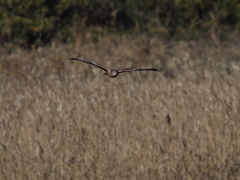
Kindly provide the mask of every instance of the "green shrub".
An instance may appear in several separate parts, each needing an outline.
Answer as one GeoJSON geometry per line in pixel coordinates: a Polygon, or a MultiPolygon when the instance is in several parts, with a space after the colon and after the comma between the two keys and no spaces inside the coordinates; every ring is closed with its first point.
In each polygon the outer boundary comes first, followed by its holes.
{"type": "Polygon", "coordinates": [[[213,29],[219,34],[235,31],[239,31],[240,27],[240,2],[237,0],[221,0],[216,1],[198,0],[127,0],[84,0],[80,1],[74,0],[41,0],[37,1],[21,0],[0,0],[0,34],[2,41],[9,41],[30,46],[34,44],[40,45],[49,43],[55,36],[65,41],[70,37],[83,32],[96,29],[97,32],[102,31],[118,33],[120,32],[143,33],[153,36],[160,36],[166,38],[175,38],[179,39],[194,38],[203,36],[213,29]]]}

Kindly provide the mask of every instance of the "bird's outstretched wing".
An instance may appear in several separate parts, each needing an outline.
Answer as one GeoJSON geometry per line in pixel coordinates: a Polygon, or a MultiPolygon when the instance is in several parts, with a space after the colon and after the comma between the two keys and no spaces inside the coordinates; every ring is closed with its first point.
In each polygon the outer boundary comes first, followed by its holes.
{"type": "Polygon", "coordinates": [[[134,71],[156,71],[160,72],[164,71],[165,67],[166,66],[159,68],[128,68],[122,69],[118,71],[120,73],[134,71]]]}
{"type": "Polygon", "coordinates": [[[98,64],[94,62],[83,60],[76,58],[69,58],[70,60],[74,60],[86,63],[92,65],[93,65],[105,71],[109,70],[108,69],[108,68],[100,64],[98,64]]]}

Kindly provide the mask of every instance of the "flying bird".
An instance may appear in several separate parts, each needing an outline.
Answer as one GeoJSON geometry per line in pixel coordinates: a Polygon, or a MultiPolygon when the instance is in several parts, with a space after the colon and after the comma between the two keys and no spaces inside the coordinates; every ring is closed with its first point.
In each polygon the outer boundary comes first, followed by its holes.
{"type": "Polygon", "coordinates": [[[165,66],[164,66],[161,68],[127,68],[119,70],[115,69],[110,69],[100,64],[94,62],[83,60],[76,58],[70,58],[70,60],[80,61],[81,62],[96,66],[97,67],[105,71],[105,73],[103,73],[111,78],[114,78],[118,76],[119,72],[120,73],[135,71],[155,71],[162,72],[164,70],[165,66]]]}

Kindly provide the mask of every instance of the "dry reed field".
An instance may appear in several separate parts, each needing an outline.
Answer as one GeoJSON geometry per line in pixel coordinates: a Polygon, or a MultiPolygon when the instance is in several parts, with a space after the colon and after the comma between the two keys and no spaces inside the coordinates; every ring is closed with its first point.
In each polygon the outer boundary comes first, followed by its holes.
{"type": "Polygon", "coordinates": [[[119,180],[129,179],[133,180],[176,179],[240,179],[240,82],[240,41],[232,42],[223,42],[218,46],[211,40],[192,41],[166,42],[154,38],[123,36],[96,37],[79,35],[74,43],[63,44],[53,41],[49,47],[42,47],[29,51],[14,47],[1,47],[0,68],[0,167],[0,179],[19,180],[34,179],[38,180],[55,179],[73,180],[77,179],[106,180],[114,179],[119,180]],[[160,63],[166,64],[166,69],[164,73],[154,72],[135,72],[120,74],[115,80],[108,77],[99,69],[84,63],[67,60],[70,56],[94,61],[113,68],[142,67],[153,67],[160,63]]]}

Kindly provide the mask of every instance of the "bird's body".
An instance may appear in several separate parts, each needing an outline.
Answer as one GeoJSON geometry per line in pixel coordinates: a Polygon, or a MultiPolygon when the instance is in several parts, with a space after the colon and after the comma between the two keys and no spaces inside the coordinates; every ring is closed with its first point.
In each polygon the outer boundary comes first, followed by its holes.
{"type": "Polygon", "coordinates": [[[119,73],[118,70],[112,69],[107,70],[104,74],[109,76],[109,77],[113,78],[117,77],[119,73]]]}
{"type": "Polygon", "coordinates": [[[127,68],[119,70],[115,69],[110,69],[100,64],[94,62],[83,60],[76,58],[70,58],[70,60],[74,60],[82,62],[93,65],[105,71],[105,73],[104,74],[109,76],[110,78],[114,78],[118,76],[119,73],[135,71],[155,71],[162,72],[164,69],[164,67],[160,68],[127,68]]]}

